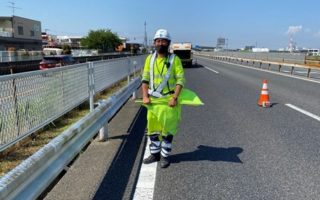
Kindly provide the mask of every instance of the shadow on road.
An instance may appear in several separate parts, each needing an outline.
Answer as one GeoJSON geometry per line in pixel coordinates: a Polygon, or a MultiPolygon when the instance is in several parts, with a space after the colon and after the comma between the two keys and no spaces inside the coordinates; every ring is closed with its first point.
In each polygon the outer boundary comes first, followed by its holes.
{"type": "Polygon", "coordinates": [[[222,161],[229,162],[242,163],[238,156],[242,151],[243,153],[243,149],[239,147],[221,148],[199,145],[195,151],[178,154],[172,155],[170,158],[172,163],[177,163],[187,161],[200,161],[204,160],[215,161],[222,161]]]}
{"type": "MultiPolygon", "coordinates": [[[[143,139],[146,125],[146,109],[143,107],[141,107],[136,117],[128,130],[129,134],[127,135],[123,135],[110,138],[108,139],[124,139],[109,169],[103,179],[93,198],[94,200],[115,199],[123,199],[125,194],[127,185],[130,178],[139,149],[143,139]]],[[[131,197],[133,194],[131,191],[131,197]]]]}
{"type": "Polygon", "coordinates": [[[203,65],[195,63],[191,66],[193,67],[185,67],[188,68],[203,68],[203,65]]]}

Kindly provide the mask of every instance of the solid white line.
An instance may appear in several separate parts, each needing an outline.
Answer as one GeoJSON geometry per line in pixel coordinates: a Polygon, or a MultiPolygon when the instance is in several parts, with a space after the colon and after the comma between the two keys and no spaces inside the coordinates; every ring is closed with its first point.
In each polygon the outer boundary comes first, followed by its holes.
{"type": "Polygon", "coordinates": [[[320,121],[320,117],[316,115],[302,109],[295,106],[291,104],[284,104],[287,106],[306,115],[310,117],[319,121],[320,121]]]}
{"type": "Polygon", "coordinates": [[[206,69],[211,71],[217,74],[219,74],[219,72],[212,69],[208,67],[204,66],[205,69],[206,67],[206,69]]]}
{"type": "Polygon", "coordinates": [[[249,69],[252,69],[258,71],[262,71],[274,74],[288,77],[298,79],[307,81],[316,83],[320,83],[320,81],[313,80],[305,78],[292,75],[286,74],[281,73],[273,71],[262,69],[250,67],[238,64],[228,62],[217,60],[205,58],[199,57],[202,59],[210,60],[210,61],[214,60],[214,61],[223,63],[237,66],[249,69]]]}
{"type": "MultiPolygon", "coordinates": [[[[141,167],[139,176],[134,195],[133,200],[152,200],[153,198],[154,189],[155,181],[156,176],[157,162],[149,164],[142,164],[141,167]]],[[[149,150],[150,140],[148,139],[144,155],[144,159],[150,156],[150,152],[149,150]]]]}

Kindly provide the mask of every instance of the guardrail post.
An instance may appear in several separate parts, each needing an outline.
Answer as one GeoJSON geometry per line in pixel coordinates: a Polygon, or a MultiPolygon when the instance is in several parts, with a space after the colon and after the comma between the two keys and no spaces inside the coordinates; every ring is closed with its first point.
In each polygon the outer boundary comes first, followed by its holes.
{"type": "Polygon", "coordinates": [[[108,121],[99,131],[99,142],[102,142],[107,141],[108,137],[108,121]]]}
{"type": "Polygon", "coordinates": [[[307,75],[308,79],[309,78],[311,77],[310,73],[311,75],[311,68],[308,68],[307,75]]]}
{"type": "Polygon", "coordinates": [[[271,64],[269,62],[268,66],[268,70],[270,70],[271,64]]]}
{"type": "Polygon", "coordinates": [[[277,71],[281,72],[281,67],[283,66],[279,65],[279,70],[277,71]]]}
{"type": "Polygon", "coordinates": [[[294,71],[294,66],[292,66],[291,71],[291,75],[293,75],[294,71]]]}

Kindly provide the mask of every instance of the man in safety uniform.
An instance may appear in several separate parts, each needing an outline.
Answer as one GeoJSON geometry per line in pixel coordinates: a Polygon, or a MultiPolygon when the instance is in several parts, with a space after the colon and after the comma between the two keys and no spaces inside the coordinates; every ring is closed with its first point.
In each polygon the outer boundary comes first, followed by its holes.
{"type": "Polygon", "coordinates": [[[170,164],[169,156],[172,148],[172,143],[173,137],[177,132],[168,132],[162,123],[160,123],[157,117],[159,115],[171,116],[171,118],[164,123],[170,123],[170,126],[177,127],[180,120],[181,108],[177,103],[181,90],[185,83],[184,72],[181,61],[178,56],[169,53],[169,47],[171,40],[170,36],[167,30],[163,29],[160,29],[156,31],[154,38],[154,43],[156,52],[150,55],[146,58],[142,80],[142,87],[143,103],[152,106],[161,106],[156,104],[152,104],[152,99],[162,98],[170,96],[167,104],[163,105],[165,109],[160,108],[158,113],[150,112],[148,109],[147,118],[147,125],[148,133],[151,143],[149,147],[151,155],[147,158],[143,160],[144,164],[154,163],[152,162],[160,161],[161,168],[167,168],[170,164]]]}

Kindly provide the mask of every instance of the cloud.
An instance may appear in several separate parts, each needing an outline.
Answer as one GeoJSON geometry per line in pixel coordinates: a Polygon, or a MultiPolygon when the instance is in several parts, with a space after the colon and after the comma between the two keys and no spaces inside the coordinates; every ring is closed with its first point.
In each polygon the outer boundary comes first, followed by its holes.
{"type": "Polygon", "coordinates": [[[308,28],[304,28],[304,31],[307,33],[311,33],[312,31],[312,29],[308,28]]]}
{"type": "Polygon", "coordinates": [[[318,32],[314,33],[315,38],[316,37],[320,37],[320,29],[318,32]]]}
{"type": "Polygon", "coordinates": [[[286,33],[288,35],[293,35],[301,31],[302,30],[302,26],[300,25],[298,26],[289,26],[289,27],[286,33]]]}

